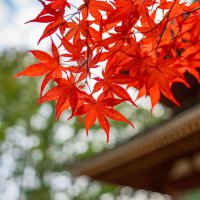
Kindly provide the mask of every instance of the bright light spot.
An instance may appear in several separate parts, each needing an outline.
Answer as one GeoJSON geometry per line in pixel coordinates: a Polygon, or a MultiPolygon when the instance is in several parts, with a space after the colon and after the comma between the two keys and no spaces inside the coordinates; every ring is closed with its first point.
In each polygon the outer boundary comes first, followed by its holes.
{"type": "Polygon", "coordinates": [[[80,188],[80,190],[82,190],[86,189],[89,185],[90,180],[89,177],[85,176],[79,176],[81,177],[77,177],[75,180],[75,183],[73,184],[78,185],[76,186],[80,188]]]}
{"type": "Polygon", "coordinates": [[[67,190],[69,195],[74,197],[79,195],[81,191],[80,191],[79,187],[75,186],[77,185],[73,185],[69,187],[68,190],[67,190]]]}
{"type": "Polygon", "coordinates": [[[81,142],[83,141],[78,141],[75,145],[76,153],[79,154],[85,153],[88,149],[88,147],[87,143],[81,142]]]}
{"type": "Polygon", "coordinates": [[[20,190],[19,192],[19,187],[16,185],[14,181],[11,180],[6,183],[7,184],[6,188],[2,194],[1,192],[0,200],[19,200],[20,190]]]}
{"type": "Polygon", "coordinates": [[[43,117],[40,115],[35,115],[31,117],[31,121],[30,122],[33,129],[37,131],[44,130],[47,126],[47,122],[44,117],[43,117]]]}
{"type": "Polygon", "coordinates": [[[73,137],[75,133],[74,134],[74,129],[66,124],[64,125],[58,124],[60,125],[56,125],[54,129],[55,135],[55,137],[54,135],[56,141],[59,143],[63,143],[68,140],[72,138],[73,137]]]}
{"type": "Polygon", "coordinates": [[[54,196],[54,200],[71,200],[71,199],[67,194],[63,192],[58,192],[60,193],[56,193],[54,196]]]}
{"type": "Polygon", "coordinates": [[[39,114],[44,117],[47,118],[51,116],[49,115],[51,115],[53,111],[51,106],[48,104],[43,104],[40,108],[39,110],[39,114]]]}
{"type": "Polygon", "coordinates": [[[65,190],[69,187],[71,186],[71,178],[68,176],[63,174],[63,175],[61,174],[57,174],[59,175],[55,175],[51,176],[51,188],[55,191],[61,190],[65,190]]]}
{"type": "Polygon", "coordinates": [[[142,97],[136,101],[136,104],[142,108],[145,109],[150,110],[151,108],[151,101],[149,96],[145,97],[142,97]]]}
{"type": "Polygon", "coordinates": [[[131,187],[125,186],[127,187],[122,187],[121,192],[121,194],[128,195],[130,196],[133,195],[133,189],[131,187]]]}
{"type": "Polygon", "coordinates": [[[40,185],[39,179],[37,178],[35,169],[31,168],[32,167],[28,167],[26,168],[25,168],[22,180],[23,180],[22,184],[24,188],[29,189],[35,189],[39,187],[40,185]]]}
{"type": "Polygon", "coordinates": [[[164,108],[161,104],[157,104],[153,109],[153,113],[152,111],[154,117],[158,117],[157,118],[161,117],[164,113],[164,108]]]}
{"type": "Polygon", "coordinates": [[[100,200],[114,200],[114,198],[113,194],[109,193],[104,193],[106,194],[101,195],[100,200]]]}

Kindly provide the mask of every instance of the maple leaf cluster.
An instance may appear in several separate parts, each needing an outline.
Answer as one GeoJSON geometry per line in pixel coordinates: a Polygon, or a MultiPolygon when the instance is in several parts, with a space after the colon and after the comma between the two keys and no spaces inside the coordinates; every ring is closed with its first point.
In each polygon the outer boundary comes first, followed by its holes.
{"type": "Polygon", "coordinates": [[[197,70],[200,66],[200,1],[189,5],[185,2],[177,0],[172,1],[162,0],[158,1],[150,0],[80,0],[78,6],[66,0],[39,0],[44,7],[34,20],[28,21],[48,24],[40,37],[38,44],[47,37],[51,37],[51,46],[52,54],[37,50],[29,51],[40,61],[28,67],[23,71],[17,74],[16,77],[22,76],[44,76],[41,88],[39,103],[50,101],[56,101],[56,120],[60,117],[63,111],[71,109],[71,118],[75,116],[85,116],[84,121],[87,134],[89,129],[97,120],[106,133],[108,142],[110,126],[107,118],[114,120],[125,122],[133,126],[125,117],[114,109],[115,106],[126,101],[135,106],[135,102],[127,91],[128,88],[134,88],[139,91],[137,99],[143,96],[149,95],[151,100],[152,108],[157,104],[160,98],[161,94],[177,104],[178,104],[171,91],[172,85],[177,82],[182,83],[189,87],[185,77],[185,73],[189,72],[200,82],[199,74],[197,70]],[[44,89],[50,81],[55,82],[55,86],[50,89],[44,94],[44,89]],[[59,39],[59,44],[55,44],[54,39],[59,39]]]}

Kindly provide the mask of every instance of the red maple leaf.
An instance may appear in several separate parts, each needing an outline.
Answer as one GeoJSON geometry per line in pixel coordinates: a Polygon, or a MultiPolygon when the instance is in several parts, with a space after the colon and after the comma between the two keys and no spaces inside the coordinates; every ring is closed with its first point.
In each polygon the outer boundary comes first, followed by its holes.
{"type": "Polygon", "coordinates": [[[60,64],[59,54],[57,48],[52,40],[52,51],[53,57],[50,55],[42,51],[38,50],[34,50],[30,51],[37,59],[41,61],[41,62],[31,65],[21,72],[16,75],[15,76],[15,77],[24,76],[30,76],[35,77],[39,76],[46,75],[46,76],[42,83],[41,88],[41,94],[47,83],[52,79],[62,78],[62,72],[66,71],[66,68],[61,65],[60,64]]]}
{"type": "Polygon", "coordinates": [[[30,66],[15,76],[44,76],[41,89],[40,103],[47,101],[56,101],[56,118],[58,119],[63,111],[67,109],[71,109],[72,113],[71,117],[85,115],[85,123],[87,134],[89,129],[97,119],[107,135],[107,142],[109,139],[109,124],[107,118],[132,124],[118,112],[113,109],[114,106],[123,102],[128,101],[135,105],[130,95],[127,91],[127,88],[133,88],[139,90],[138,98],[149,95],[151,100],[152,108],[158,103],[162,94],[175,103],[178,104],[172,93],[171,88],[175,82],[182,83],[189,87],[188,83],[185,77],[185,73],[189,71],[200,83],[199,67],[200,69],[200,43],[199,24],[200,5],[199,1],[190,5],[183,3],[179,0],[170,1],[164,0],[157,1],[153,0],[114,0],[110,1],[102,0],[85,0],[79,1],[79,6],[74,5],[66,0],[38,0],[42,3],[43,8],[39,14],[34,19],[28,22],[36,22],[48,24],[43,32],[39,42],[49,36],[52,36],[60,39],[60,45],[56,46],[52,40],[52,55],[38,50],[29,51],[40,61],[30,66]],[[43,95],[42,91],[51,79],[56,85],[43,95]],[[99,95],[96,101],[93,95],[99,95]],[[59,56],[58,49],[62,52],[59,56]],[[99,69],[96,73],[93,69],[99,69]],[[91,88],[90,82],[94,83],[91,88]]]}
{"type": "Polygon", "coordinates": [[[113,120],[120,121],[130,124],[133,128],[133,124],[129,121],[120,113],[113,109],[114,106],[122,102],[122,100],[117,100],[113,98],[109,98],[102,100],[96,99],[98,100],[90,99],[85,99],[87,102],[87,104],[85,104],[79,107],[75,113],[74,115],[85,115],[84,124],[85,122],[86,132],[88,136],[88,132],[92,125],[95,123],[96,119],[98,119],[98,121],[101,126],[104,130],[106,132],[107,142],[109,141],[109,136],[110,126],[108,121],[106,117],[107,117],[113,120]]]}
{"type": "Polygon", "coordinates": [[[75,80],[73,75],[71,74],[69,79],[67,80],[63,78],[57,79],[55,80],[57,84],[57,86],[55,86],[52,88],[42,96],[40,98],[38,101],[38,103],[43,103],[43,102],[56,100],[57,101],[56,106],[56,118],[58,119],[63,111],[70,107],[71,107],[72,113],[71,115],[73,116],[77,106],[79,99],[80,96],[85,98],[89,96],[84,92],[80,90],[81,86],[77,87],[76,84],[75,80]]]}
{"type": "Polygon", "coordinates": [[[113,7],[107,2],[96,0],[84,0],[84,4],[79,7],[81,8],[79,8],[82,12],[83,19],[87,19],[87,18],[89,14],[90,13],[96,20],[100,20],[102,19],[102,15],[101,15],[100,11],[104,11],[108,13],[112,11],[113,9],[113,7]]]}

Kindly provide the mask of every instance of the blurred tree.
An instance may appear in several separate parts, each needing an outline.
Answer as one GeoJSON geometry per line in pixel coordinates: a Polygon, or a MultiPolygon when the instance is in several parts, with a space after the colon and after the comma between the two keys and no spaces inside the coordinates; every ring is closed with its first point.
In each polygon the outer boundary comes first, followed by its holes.
{"type": "MultiPolygon", "coordinates": [[[[127,187],[123,188],[116,186],[91,181],[88,177],[72,177],[66,167],[77,159],[84,159],[111,148],[121,142],[125,142],[129,138],[140,132],[144,127],[148,127],[157,122],[165,119],[170,114],[160,105],[158,106],[159,112],[154,112],[152,116],[150,112],[143,109],[137,109],[130,112],[131,105],[117,107],[123,112],[129,113],[129,120],[134,121],[136,128],[133,129],[122,123],[112,122],[111,139],[107,145],[105,139],[100,135],[104,134],[97,124],[91,131],[95,134],[90,134],[88,138],[85,135],[85,131],[83,124],[79,124],[74,120],[66,122],[67,116],[71,115],[67,111],[58,122],[54,121],[52,104],[44,104],[38,108],[37,104],[37,100],[39,84],[36,80],[28,78],[22,78],[17,80],[13,79],[13,76],[19,68],[29,65],[33,60],[26,54],[14,50],[4,51],[0,57],[0,156],[0,200],[65,200],[71,199],[78,200],[94,200],[98,199],[103,200],[122,199],[122,197],[129,199],[136,197],[143,194],[144,199],[150,199],[153,194],[139,191],[133,193],[132,189],[127,187]],[[138,119],[132,119],[132,116],[139,116],[138,119]]],[[[162,195],[158,195],[157,199],[163,199],[162,195]]]]}

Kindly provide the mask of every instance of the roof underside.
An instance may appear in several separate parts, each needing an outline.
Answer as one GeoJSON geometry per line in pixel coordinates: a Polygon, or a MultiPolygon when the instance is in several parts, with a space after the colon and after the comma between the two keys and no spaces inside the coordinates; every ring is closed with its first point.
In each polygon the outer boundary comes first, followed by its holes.
{"type": "MultiPolygon", "coordinates": [[[[149,131],[143,136],[134,138],[125,144],[113,149],[98,156],[77,164],[73,168],[72,173],[76,175],[87,175],[92,178],[109,182],[122,185],[128,185],[136,188],[140,188],[153,191],[165,192],[175,185],[181,189],[184,188],[182,183],[180,180],[187,178],[187,173],[177,176],[176,170],[181,171],[176,166],[178,161],[184,160],[188,161],[189,165],[191,164],[191,159],[199,152],[200,154],[200,104],[187,110],[174,117],[161,126],[153,130],[149,131]]],[[[194,177],[198,177],[197,183],[199,184],[199,175],[200,171],[194,170],[189,174],[188,179],[194,176],[192,180],[196,182],[194,177]]],[[[190,183],[189,179],[187,182],[190,183]]]]}

